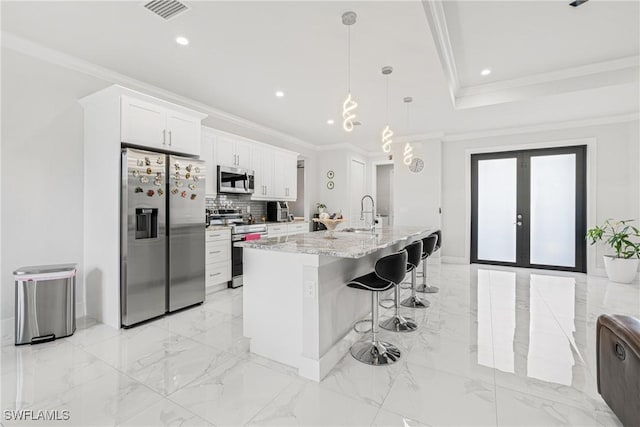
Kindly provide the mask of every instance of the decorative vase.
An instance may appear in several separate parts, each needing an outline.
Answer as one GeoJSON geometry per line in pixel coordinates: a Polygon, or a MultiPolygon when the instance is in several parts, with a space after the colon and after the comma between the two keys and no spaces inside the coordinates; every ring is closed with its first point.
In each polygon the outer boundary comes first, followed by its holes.
{"type": "Polygon", "coordinates": [[[629,259],[615,257],[610,255],[604,255],[605,270],[610,281],[627,284],[633,282],[636,276],[640,259],[636,258],[627,258],[629,259]]]}
{"type": "Polygon", "coordinates": [[[318,208],[317,210],[319,214],[321,214],[325,212],[325,208],[318,208]]]}
{"type": "Polygon", "coordinates": [[[324,219],[314,218],[313,221],[322,223],[327,229],[327,234],[326,239],[336,239],[336,237],[334,237],[334,231],[338,225],[345,221],[345,219],[324,219]]]}

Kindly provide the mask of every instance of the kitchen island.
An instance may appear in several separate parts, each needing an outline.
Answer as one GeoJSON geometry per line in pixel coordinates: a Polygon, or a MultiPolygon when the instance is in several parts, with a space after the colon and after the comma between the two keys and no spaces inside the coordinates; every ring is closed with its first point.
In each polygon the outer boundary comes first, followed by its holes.
{"type": "Polygon", "coordinates": [[[373,271],[375,262],[381,257],[401,249],[409,243],[429,235],[434,229],[427,227],[387,227],[375,233],[336,231],[332,240],[326,231],[235,243],[243,249],[244,282],[243,297],[244,336],[250,339],[250,352],[297,368],[299,375],[319,382],[348,351],[352,342],[360,337],[350,333],[355,321],[365,318],[370,311],[371,295],[367,292],[346,287],[346,283],[356,277],[373,271]]]}

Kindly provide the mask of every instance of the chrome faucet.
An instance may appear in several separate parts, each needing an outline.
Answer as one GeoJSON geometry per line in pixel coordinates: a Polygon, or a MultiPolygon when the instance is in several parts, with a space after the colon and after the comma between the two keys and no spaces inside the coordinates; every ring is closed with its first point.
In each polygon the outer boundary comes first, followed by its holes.
{"type": "MultiPolygon", "coordinates": [[[[369,195],[366,195],[362,197],[361,202],[361,213],[360,220],[365,220],[365,213],[370,213],[371,215],[370,231],[373,233],[375,232],[375,203],[373,198],[369,195]],[[371,205],[372,203],[371,211],[365,211],[364,208],[364,200],[367,198],[371,199],[371,205]]],[[[366,227],[366,223],[365,221],[365,225],[366,227]]]]}

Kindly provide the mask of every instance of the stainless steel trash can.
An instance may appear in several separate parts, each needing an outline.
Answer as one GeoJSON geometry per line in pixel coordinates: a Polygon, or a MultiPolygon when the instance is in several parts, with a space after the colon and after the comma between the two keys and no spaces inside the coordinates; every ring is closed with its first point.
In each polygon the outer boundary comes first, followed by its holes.
{"type": "Polygon", "coordinates": [[[75,289],[77,264],[62,264],[60,265],[32,266],[19,268],[13,272],[15,281],[15,345],[40,343],[72,335],[76,329],[75,312],[75,289]]]}

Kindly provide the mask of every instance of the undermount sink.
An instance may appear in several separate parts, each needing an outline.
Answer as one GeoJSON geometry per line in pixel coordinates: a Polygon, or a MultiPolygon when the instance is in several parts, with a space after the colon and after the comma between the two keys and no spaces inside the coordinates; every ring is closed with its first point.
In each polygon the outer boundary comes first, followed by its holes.
{"type": "Polygon", "coordinates": [[[366,228],[347,228],[339,231],[345,232],[354,233],[371,233],[371,230],[366,228]]]}

